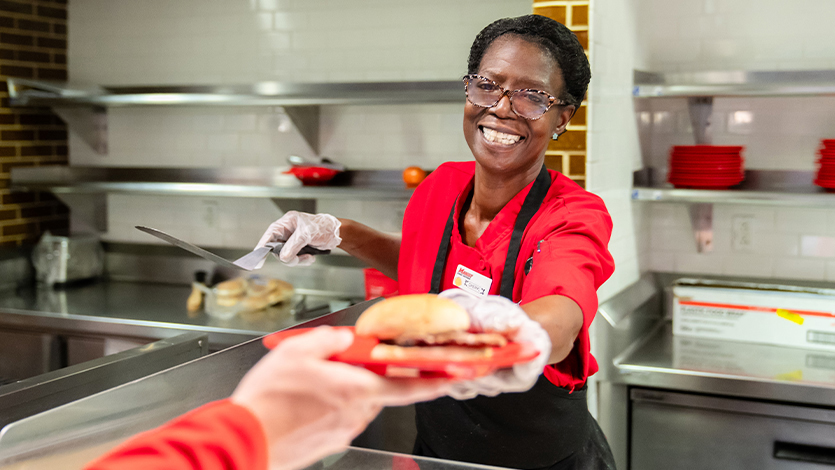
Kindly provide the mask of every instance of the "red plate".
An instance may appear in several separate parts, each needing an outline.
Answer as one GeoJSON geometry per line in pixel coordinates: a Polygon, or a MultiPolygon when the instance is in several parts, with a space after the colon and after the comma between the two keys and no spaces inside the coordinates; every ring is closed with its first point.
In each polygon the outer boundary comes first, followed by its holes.
{"type": "Polygon", "coordinates": [[[745,148],[741,146],[726,146],[704,145],[694,145],[692,146],[673,146],[672,148],[673,152],[699,154],[720,154],[727,153],[738,154],[745,148]]]}
{"type": "MultiPolygon", "coordinates": [[[[363,367],[379,375],[391,377],[413,377],[471,379],[487,375],[498,369],[508,368],[515,364],[530,361],[540,354],[532,344],[509,342],[505,347],[493,347],[493,356],[489,358],[463,361],[421,360],[380,360],[371,357],[371,350],[380,342],[375,338],[355,335],[353,344],[346,350],[331,357],[330,360],[363,367]]],[[[272,349],[285,339],[312,330],[312,327],[280,331],[266,336],[262,340],[265,347],[272,349]]],[[[354,332],[354,327],[334,327],[354,332]]]]}

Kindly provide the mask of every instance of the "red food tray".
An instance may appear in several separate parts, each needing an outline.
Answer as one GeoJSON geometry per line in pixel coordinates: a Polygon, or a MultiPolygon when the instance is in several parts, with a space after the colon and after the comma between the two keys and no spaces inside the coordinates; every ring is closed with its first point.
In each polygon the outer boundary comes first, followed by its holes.
{"type": "MultiPolygon", "coordinates": [[[[523,343],[509,342],[505,347],[493,347],[493,357],[483,359],[460,361],[430,360],[380,360],[371,357],[371,350],[380,342],[375,338],[355,335],[353,343],[348,349],[329,358],[330,360],[363,367],[381,376],[396,377],[452,378],[467,380],[487,375],[499,369],[508,368],[515,364],[531,361],[540,354],[531,343],[523,343]]],[[[276,332],[266,336],[261,340],[266,348],[273,349],[283,340],[312,330],[310,327],[276,332]]],[[[354,327],[334,327],[348,330],[354,332],[354,327]]]]}

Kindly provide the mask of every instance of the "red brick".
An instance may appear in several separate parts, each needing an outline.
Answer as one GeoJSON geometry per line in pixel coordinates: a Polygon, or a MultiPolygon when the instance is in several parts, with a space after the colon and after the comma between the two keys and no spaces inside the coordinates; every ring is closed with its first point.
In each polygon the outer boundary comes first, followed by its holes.
{"type": "Polygon", "coordinates": [[[50,24],[45,22],[39,21],[33,21],[22,19],[18,19],[18,29],[29,31],[48,32],[50,31],[50,24]]]}
{"type": "Polygon", "coordinates": [[[63,130],[38,130],[38,140],[67,140],[67,132],[63,130]]]}
{"type": "Polygon", "coordinates": [[[17,151],[16,147],[12,146],[0,146],[0,157],[16,156],[17,155],[17,151]]]}
{"type": "Polygon", "coordinates": [[[67,12],[66,8],[54,8],[50,7],[38,6],[37,9],[37,15],[41,17],[55,18],[60,19],[67,19],[67,12]]]}
{"type": "Polygon", "coordinates": [[[24,114],[19,116],[19,120],[20,124],[25,125],[48,125],[53,124],[53,119],[51,115],[45,114],[24,114]]]}
{"type": "Polygon", "coordinates": [[[67,64],[67,58],[66,54],[61,54],[55,53],[57,54],[53,54],[53,62],[57,64],[67,64]]]}
{"type": "Polygon", "coordinates": [[[22,3],[13,1],[5,0],[0,0],[0,10],[5,11],[18,13],[33,14],[33,9],[31,4],[22,3]]]}
{"type": "Polygon", "coordinates": [[[55,153],[58,155],[64,156],[68,156],[68,146],[64,145],[59,145],[55,147],[55,153]]]}
{"type": "Polygon", "coordinates": [[[30,46],[34,44],[34,38],[29,35],[24,35],[8,33],[0,33],[0,43],[17,45],[21,45],[30,46]]]}
{"type": "Polygon", "coordinates": [[[22,204],[35,202],[35,196],[33,193],[25,192],[13,192],[2,195],[2,204],[22,204]]]}
{"type": "Polygon", "coordinates": [[[31,161],[15,161],[11,162],[5,163],[0,164],[0,172],[6,173],[10,172],[12,168],[19,167],[30,167],[35,166],[35,162],[31,161]]]}
{"type": "Polygon", "coordinates": [[[55,69],[37,68],[37,78],[41,79],[52,80],[67,80],[67,70],[63,69],[55,69]]]}
{"type": "Polygon", "coordinates": [[[20,61],[38,62],[42,62],[46,63],[50,62],[50,55],[47,53],[27,51],[17,51],[17,59],[20,61]]]}
{"type": "Polygon", "coordinates": [[[0,114],[0,125],[4,125],[13,124],[15,123],[15,116],[12,114],[0,114]]]}
{"type": "Polygon", "coordinates": [[[27,141],[31,141],[35,139],[35,131],[2,131],[0,134],[0,140],[7,141],[17,141],[22,140],[27,141]]]}
{"type": "Polygon", "coordinates": [[[63,24],[54,24],[53,27],[53,32],[57,34],[62,34],[66,35],[67,33],[67,26],[63,24]]]}
{"type": "Polygon", "coordinates": [[[34,74],[33,68],[29,67],[14,66],[8,65],[0,65],[0,74],[8,76],[26,78],[33,78],[34,74]]]}
{"type": "Polygon", "coordinates": [[[16,54],[14,50],[4,49],[0,49],[0,59],[5,60],[16,60],[16,54]]]}
{"type": "Polygon", "coordinates": [[[48,145],[38,145],[36,146],[21,146],[21,156],[49,156],[53,155],[53,147],[48,145]]]}
{"type": "Polygon", "coordinates": [[[14,19],[9,17],[1,16],[0,17],[0,27],[13,28],[14,26],[14,19]]]}
{"type": "Polygon", "coordinates": [[[15,235],[32,235],[37,233],[37,224],[33,223],[21,223],[19,224],[9,225],[2,227],[2,231],[0,231],[4,236],[15,235]]]}
{"type": "Polygon", "coordinates": [[[37,40],[37,46],[42,47],[60,49],[66,49],[67,45],[66,40],[62,39],[54,39],[50,38],[38,37],[37,40]]]}
{"type": "Polygon", "coordinates": [[[17,218],[17,210],[13,209],[8,209],[4,210],[0,210],[0,221],[5,220],[11,220],[17,218]]]}

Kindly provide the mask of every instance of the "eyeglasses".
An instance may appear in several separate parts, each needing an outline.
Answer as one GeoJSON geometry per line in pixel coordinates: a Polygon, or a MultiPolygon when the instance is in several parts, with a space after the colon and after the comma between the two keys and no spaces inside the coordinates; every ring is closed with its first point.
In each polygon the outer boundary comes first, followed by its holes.
{"type": "Polygon", "coordinates": [[[540,119],[553,105],[564,106],[570,103],[560,100],[543,91],[531,89],[506,90],[492,80],[475,74],[470,74],[463,77],[467,98],[469,102],[476,106],[487,108],[496,106],[503,96],[507,95],[510,100],[512,110],[521,117],[530,120],[540,119]]]}

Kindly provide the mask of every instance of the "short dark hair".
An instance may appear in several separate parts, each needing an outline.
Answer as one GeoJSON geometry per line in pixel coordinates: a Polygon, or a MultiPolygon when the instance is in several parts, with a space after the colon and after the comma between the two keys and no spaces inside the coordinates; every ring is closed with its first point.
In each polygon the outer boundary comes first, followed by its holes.
{"type": "Polygon", "coordinates": [[[477,73],[484,55],[491,44],[498,38],[507,34],[515,35],[538,45],[548,52],[556,61],[562,73],[566,85],[562,96],[558,97],[578,107],[585,96],[591,76],[590,66],[582,46],[574,33],[564,25],[552,19],[538,15],[525,15],[517,17],[500,19],[483,28],[476,37],[471,47],[468,59],[468,73],[477,73]]]}

